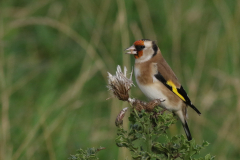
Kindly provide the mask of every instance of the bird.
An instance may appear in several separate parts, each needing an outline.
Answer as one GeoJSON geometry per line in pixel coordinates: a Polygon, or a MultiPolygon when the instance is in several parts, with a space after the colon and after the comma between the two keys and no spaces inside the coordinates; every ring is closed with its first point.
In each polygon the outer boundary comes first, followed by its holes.
{"type": "Polygon", "coordinates": [[[166,100],[160,104],[160,107],[174,113],[174,114],[178,116],[181,122],[185,132],[188,141],[193,140],[187,123],[187,107],[190,106],[194,110],[200,115],[201,115],[200,111],[193,105],[191,101],[186,92],[173,71],[164,58],[160,50],[155,41],[152,41],[148,39],[142,39],[134,42],[134,44],[125,50],[127,54],[133,54],[135,59],[134,69],[134,73],[137,84],[140,89],[145,95],[147,97],[152,100],[162,98],[166,100]]]}

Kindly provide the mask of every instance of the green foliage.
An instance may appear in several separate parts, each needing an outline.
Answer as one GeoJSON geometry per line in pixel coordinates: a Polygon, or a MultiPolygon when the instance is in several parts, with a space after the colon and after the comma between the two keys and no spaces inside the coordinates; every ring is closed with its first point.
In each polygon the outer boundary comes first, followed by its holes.
{"type": "Polygon", "coordinates": [[[89,148],[86,150],[80,149],[76,152],[78,153],[74,155],[70,155],[72,156],[67,159],[72,160],[97,160],[99,159],[96,155],[99,151],[105,149],[104,147],[101,147],[96,149],[94,148],[89,148]]]}
{"type": "Polygon", "coordinates": [[[158,110],[156,108],[155,112],[149,113],[143,111],[139,113],[135,110],[132,111],[130,115],[129,120],[131,123],[129,132],[125,131],[121,126],[118,129],[117,137],[115,141],[118,147],[125,147],[129,149],[132,153],[132,158],[138,160],[162,159],[178,159],[210,160],[215,158],[209,154],[202,158],[197,159],[193,157],[201,152],[199,151],[209,145],[209,143],[205,141],[200,145],[196,144],[194,139],[189,141],[182,135],[169,138],[166,133],[168,128],[177,121],[173,114],[163,114],[158,110]],[[164,141],[159,143],[159,140],[164,141]]]}

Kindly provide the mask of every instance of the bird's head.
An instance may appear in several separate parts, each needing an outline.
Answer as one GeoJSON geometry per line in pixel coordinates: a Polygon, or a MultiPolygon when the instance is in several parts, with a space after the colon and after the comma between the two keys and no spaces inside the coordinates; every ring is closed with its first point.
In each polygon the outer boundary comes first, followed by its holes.
{"type": "Polygon", "coordinates": [[[148,39],[140,39],[142,40],[135,41],[133,45],[130,47],[126,49],[126,54],[133,54],[136,60],[143,62],[148,60],[150,59],[157,54],[158,51],[158,47],[155,42],[156,41],[152,41],[148,39]]]}

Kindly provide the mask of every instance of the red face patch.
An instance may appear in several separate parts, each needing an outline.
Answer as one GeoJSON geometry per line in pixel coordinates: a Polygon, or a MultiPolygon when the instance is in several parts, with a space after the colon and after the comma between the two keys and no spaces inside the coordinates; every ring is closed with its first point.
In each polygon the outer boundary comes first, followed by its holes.
{"type": "Polygon", "coordinates": [[[136,59],[140,58],[143,54],[143,51],[137,51],[137,54],[134,54],[135,59],[136,59]]]}
{"type": "MultiPolygon", "coordinates": [[[[144,41],[142,40],[137,40],[139,41],[135,41],[134,44],[136,46],[143,46],[144,45],[144,41]]],[[[142,49],[141,51],[137,51],[137,54],[134,55],[135,59],[136,59],[140,58],[143,54],[143,53],[142,49]]]]}
{"type": "Polygon", "coordinates": [[[137,45],[141,46],[144,45],[144,41],[142,40],[137,40],[139,41],[135,41],[134,44],[135,46],[139,46],[137,45]]]}

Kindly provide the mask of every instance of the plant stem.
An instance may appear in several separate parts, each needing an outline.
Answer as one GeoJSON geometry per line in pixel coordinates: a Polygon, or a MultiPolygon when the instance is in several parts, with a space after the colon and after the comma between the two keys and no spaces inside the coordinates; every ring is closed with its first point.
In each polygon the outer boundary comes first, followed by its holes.
{"type": "Polygon", "coordinates": [[[151,151],[152,147],[152,141],[150,133],[151,133],[151,130],[150,127],[147,133],[147,151],[150,153],[152,153],[152,149],[151,151]]]}

